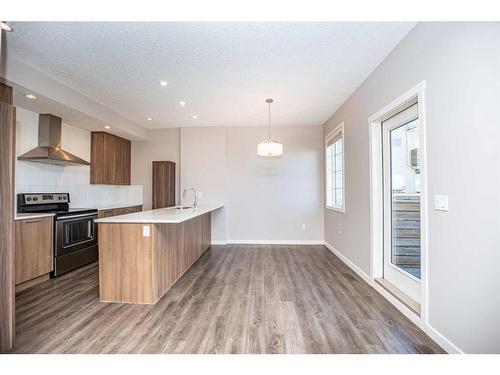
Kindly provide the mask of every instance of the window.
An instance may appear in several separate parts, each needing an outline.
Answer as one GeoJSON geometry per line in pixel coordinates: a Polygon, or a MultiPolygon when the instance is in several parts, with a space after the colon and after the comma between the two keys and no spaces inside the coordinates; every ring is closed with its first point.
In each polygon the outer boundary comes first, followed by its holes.
{"type": "Polygon", "coordinates": [[[344,124],[342,123],[325,136],[326,175],[326,207],[343,213],[344,209],[344,149],[343,140],[344,124]]]}

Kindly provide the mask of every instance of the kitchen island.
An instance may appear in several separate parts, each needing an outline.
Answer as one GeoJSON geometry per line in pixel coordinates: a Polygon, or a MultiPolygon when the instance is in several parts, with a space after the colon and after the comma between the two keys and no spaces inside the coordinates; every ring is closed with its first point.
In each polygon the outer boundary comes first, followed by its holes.
{"type": "Polygon", "coordinates": [[[223,207],[219,205],[201,205],[196,208],[164,208],[105,218],[98,219],[99,263],[100,302],[112,302],[154,304],[211,245],[211,212],[223,207]]]}

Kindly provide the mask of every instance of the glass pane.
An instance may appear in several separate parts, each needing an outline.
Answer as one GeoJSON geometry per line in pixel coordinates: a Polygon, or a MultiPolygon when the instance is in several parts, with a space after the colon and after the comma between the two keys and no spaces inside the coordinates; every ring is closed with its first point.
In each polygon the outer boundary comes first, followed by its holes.
{"type": "Polygon", "coordinates": [[[337,189],[341,189],[342,187],[342,171],[336,171],[335,174],[335,188],[337,189]]]}
{"type": "Polygon", "coordinates": [[[335,189],[335,200],[336,206],[342,206],[342,189],[335,189]]]}
{"type": "Polygon", "coordinates": [[[333,155],[333,145],[326,148],[326,167],[327,173],[331,173],[333,170],[333,161],[332,163],[333,155]]]}
{"type": "Polygon", "coordinates": [[[421,271],[420,257],[421,253],[420,222],[420,174],[418,156],[419,149],[418,136],[418,119],[390,131],[391,159],[392,226],[391,231],[391,263],[416,277],[420,279],[421,271]]]}
{"type": "Polygon", "coordinates": [[[333,168],[334,168],[333,164],[334,144],[326,147],[326,206],[333,206],[333,191],[334,187],[333,172],[334,174],[333,168]]]}
{"type": "Polygon", "coordinates": [[[327,206],[333,206],[333,188],[327,188],[326,195],[326,202],[327,206]]]}
{"type": "Polygon", "coordinates": [[[335,154],[341,153],[342,151],[342,139],[340,139],[336,142],[335,143],[335,154]]]}
{"type": "Polygon", "coordinates": [[[335,170],[341,170],[342,168],[342,158],[343,154],[341,153],[335,155],[335,170]]]}

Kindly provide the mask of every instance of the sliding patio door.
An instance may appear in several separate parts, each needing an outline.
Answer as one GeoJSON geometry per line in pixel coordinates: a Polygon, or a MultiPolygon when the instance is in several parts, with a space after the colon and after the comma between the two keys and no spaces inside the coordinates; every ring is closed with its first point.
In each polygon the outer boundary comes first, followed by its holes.
{"type": "Polygon", "coordinates": [[[384,279],[415,301],[420,303],[421,253],[420,216],[421,209],[420,194],[420,149],[418,109],[417,103],[409,107],[382,122],[383,160],[384,218],[384,279]]]}

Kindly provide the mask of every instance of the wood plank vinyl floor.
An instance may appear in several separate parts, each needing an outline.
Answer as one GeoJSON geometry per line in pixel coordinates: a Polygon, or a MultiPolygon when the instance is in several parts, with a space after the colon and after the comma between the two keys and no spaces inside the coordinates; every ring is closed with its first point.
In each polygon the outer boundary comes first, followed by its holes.
{"type": "Polygon", "coordinates": [[[14,353],[444,353],[441,348],[323,246],[249,245],[229,245],[211,247],[154,306],[98,302],[98,266],[94,264],[55,279],[50,280],[18,294],[16,300],[17,337],[14,353]]]}

